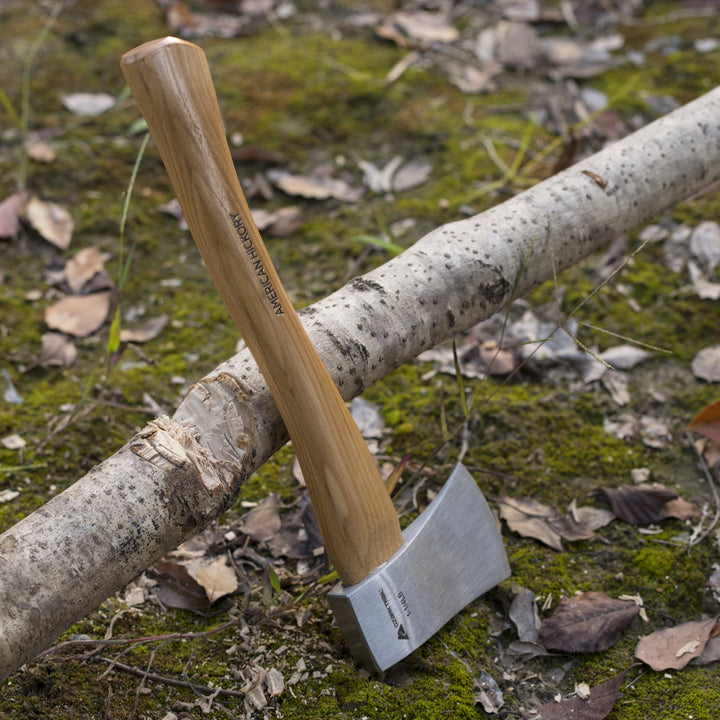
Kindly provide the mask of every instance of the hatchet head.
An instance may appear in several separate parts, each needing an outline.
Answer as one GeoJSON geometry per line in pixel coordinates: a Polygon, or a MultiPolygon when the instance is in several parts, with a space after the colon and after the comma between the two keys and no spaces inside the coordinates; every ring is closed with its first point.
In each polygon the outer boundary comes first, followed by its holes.
{"type": "Polygon", "coordinates": [[[330,605],[354,658],[368,669],[382,671],[401,660],[425,642],[456,614],[479,596],[510,576],[510,569],[497,521],[473,478],[464,466],[458,464],[440,492],[427,508],[403,533],[403,543],[391,558],[358,583],[347,587],[337,584],[328,596],[330,605]]]}

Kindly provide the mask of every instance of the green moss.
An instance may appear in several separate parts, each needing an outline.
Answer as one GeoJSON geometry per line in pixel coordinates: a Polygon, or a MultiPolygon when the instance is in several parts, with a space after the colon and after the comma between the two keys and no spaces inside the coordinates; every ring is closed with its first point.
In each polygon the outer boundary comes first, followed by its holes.
{"type": "MultiPolygon", "coordinates": [[[[305,587],[289,587],[297,605],[245,613],[248,631],[232,629],[213,639],[139,645],[124,654],[124,662],[162,674],[230,687],[244,684],[234,674],[253,660],[280,669],[287,681],[300,657],[313,663],[310,678],[288,688],[276,702],[284,718],[476,718],[472,680],[485,668],[502,685],[508,712],[522,715],[537,700],[549,700],[552,694],[542,686],[533,702],[522,699],[528,676],[564,672],[563,691],[571,692],[575,682],[603,682],[630,664],[637,636],[659,626],[718,611],[706,582],[716,557],[709,539],[689,550],[673,544],[689,527],[669,520],[660,535],[647,537],[618,521],[600,531],[598,539],[569,544],[561,554],[503,528],[514,576],[463,611],[415,654],[382,676],[362,674],[352,662],[324,602],[305,587]],[[614,595],[641,593],[652,625],[637,623],[611,650],[586,656],[541,659],[518,669],[502,654],[514,630],[500,630],[516,583],[543,597],[600,589],[614,595]],[[295,610],[309,610],[308,623],[297,629],[295,610]]],[[[488,138],[506,164],[512,162],[525,129],[532,85],[525,77],[500,77],[497,91],[474,98],[458,93],[435,68],[414,67],[387,88],[383,78],[407,52],[355,28],[339,39],[289,23],[290,38],[266,29],[234,41],[204,39],[228,130],[280,154],[295,173],[331,162],[334,174],[357,186],[362,181],[355,155],[381,166],[397,155],[431,160],[434,173],[426,185],[390,199],[369,194],[359,203],[303,203],[304,225],[292,238],[267,242],[293,301],[302,306],[332,291],[352,272],[364,272],[386,259],[347,242],[352,235],[377,233],[397,220],[416,220],[404,244],[457,215],[465,203],[480,211],[498,199],[477,190],[502,175],[484,150],[488,138]]],[[[156,209],[173,195],[156,151],[150,145],[139,174],[127,226],[127,242],[134,245],[133,264],[120,306],[148,317],[167,312],[171,319],[163,334],[142,346],[149,365],[131,348],[106,375],[102,337],[80,341],[78,363],[67,371],[28,370],[38,351],[48,297],[28,303],[26,293],[41,286],[42,269],[58,252],[29,233],[4,245],[0,353],[25,401],[21,406],[0,405],[0,437],[18,431],[29,443],[23,454],[0,448],[1,486],[22,488],[20,498],[0,505],[0,529],[6,528],[116,450],[147,418],[136,411],[146,391],[171,412],[183,391],[174,376],[192,383],[232,353],[237,336],[188,235],[156,209]],[[90,377],[94,378],[85,411],[67,428],[54,434],[66,404],[76,403],[90,377]],[[179,288],[162,283],[180,277],[179,288]]],[[[694,454],[677,432],[665,450],[649,450],[637,438],[619,442],[603,430],[603,421],[622,412],[601,392],[525,372],[510,383],[466,381],[473,407],[466,460],[491,501],[501,493],[531,496],[561,510],[572,500],[593,502],[596,487],[626,482],[631,467],[650,466],[654,477],[702,504],[708,489],[698,483],[694,454]]],[[[60,153],[53,167],[31,164],[30,189],[69,206],[76,222],[73,250],[95,243],[112,257],[107,267],[116,275],[121,200],[141,140],[126,133],[140,113],[131,102],[94,119],[74,119],[60,107],[60,94],[79,90],[122,92],[119,57],[126,49],[168,32],[156,4],[139,0],[120,4],[104,1],[67,7],[37,58],[33,72],[31,126],[50,134],[60,153]]],[[[660,247],[649,246],[622,269],[616,283],[594,295],[577,314],[579,320],[672,352],[632,371],[630,411],[675,418],[678,429],[700,408],[717,397],[717,389],[694,381],[687,365],[698,349],[715,341],[717,320],[705,301],[675,291],[685,281],[663,267],[660,247]]],[[[625,38],[638,51],[659,34],[682,38],[671,54],[649,49],[647,67],[619,66],[587,83],[607,93],[621,118],[650,118],[654,99],[667,95],[682,101],[720,82],[716,51],[702,56],[688,51],[694,39],[715,34],[718,19],[677,16],[678,3],[654,3],[646,10],[653,23],[635,23],[625,38]]],[[[366,398],[380,404],[389,430],[385,452],[392,462],[409,452],[417,465],[431,456],[436,467],[457,457],[464,416],[455,377],[423,377],[429,366],[408,365],[368,390],[366,398]]],[[[118,670],[98,680],[106,665],[76,658],[32,664],[3,687],[0,711],[2,718],[131,716],[140,679],[118,670]]],[[[610,719],[716,717],[719,691],[713,669],[689,668],[669,676],[637,669],[610,719]]],[[[213,618],[145,606],[141,614],[125,613],[115,619],[114,637],[137,637],[206,629],[245,608],[241,597],[213,606],[213,618]]],[[[16,13],[3,7],[4,51],[0,85],[17,105],[20,56],[43,22],[20,2],[16,13]]],[[[242,498],[256,500],[276,491],[287,504],[296,500],[292,447],[286,447],[246,482],[242,498]]],[[[589,261],[561,275],[562,309],[567,313],[587,298],[599,282],[589,261]]],[[[137,715],[164,717],[175,701],[194,702],[192,691],[149,682],[150,693],[139,695],[137,715]]],[[[100,638],[124,604],[112,598],[69,631],[100,638]]],[[[671,219],[693,223],[719,215],[720,201],[708,196],[675,207],[671,219]]],[[[0,156],[0,190],[14,191],[17,142],[9,135],[7,153],[0,156]]],[[[582,327],[582,343],[606,348],[619,342],[614,336],[582,327]]],[[[553,157],[526,177],[515,177],[506,189],[513,192],[549,172],[553,157]]],[[[539,127],[532,132],[528,160],[555,140],[539,127]]],[[[555,286],[549,282],[530,296],[533,307],[554,299],[555,286]]],[[[241,699],[219,698],[232,714],[245,713],[241,699]]],[[[391,2],[367,4],[379,12],[392,11],[391,2]]],[[[279,195],[266,205],[272,209],[290,202],[279,195]]],[[[244,178],[258,169],[252,164],[238,168],[244,178]]],[[[242,510],[238,506],[226,514],[230,524],[242,510]]],[[[203,718],[228,717],[215,708],[203,718]]]]}
{"type": "MultiPolygon", "coordinates": [[[[720,711],[720,692],[716,680],[716,671],[712,668],[696,668],[688,667],[679,672],[659,673],[648,673],[625,691],[612,713],[608,716],[608,720],[639,720],[648,716],[651,707],[653,712],[667,720],[686,720],[691,717],[695,720],[714,720],[720,711]]],[[[632,670],[627,677],[633,675],[632,670]]]]}

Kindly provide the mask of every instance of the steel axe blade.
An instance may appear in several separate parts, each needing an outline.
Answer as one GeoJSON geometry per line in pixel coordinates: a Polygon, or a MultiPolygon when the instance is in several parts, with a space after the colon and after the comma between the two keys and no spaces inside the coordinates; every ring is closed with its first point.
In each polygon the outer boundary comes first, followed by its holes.
{"type": "Polygon", "coordinates": [[[435,499],[403,533],[403,544],[393,557],[359,583],[348,587],[338,584],[328,596],[333,613],[354,656],[366,667],[381,671],[400,661],[434,635],[445,623],[476,598],[509,577],[510,568],[496,519],[474,479],[463,465],[458,464],[435,499]]]}

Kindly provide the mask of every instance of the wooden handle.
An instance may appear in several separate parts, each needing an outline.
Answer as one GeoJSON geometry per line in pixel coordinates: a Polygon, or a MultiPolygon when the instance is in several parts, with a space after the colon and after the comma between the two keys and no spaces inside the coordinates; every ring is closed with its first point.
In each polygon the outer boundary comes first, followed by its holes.
{"type": "Polygon", "coordinates": [[[178,197],[193,236],[216,287],[266,379],[295,446],[328,553],[344,585],[354,584],[391,557],[403,541],[397,517],[376,465],[345,404],[304,329],[283,288],[250,213],[231,158],[206,57],[200,47],[171,36],[143,44],[122,57],[121,68],[147,122],[178,197]]]}

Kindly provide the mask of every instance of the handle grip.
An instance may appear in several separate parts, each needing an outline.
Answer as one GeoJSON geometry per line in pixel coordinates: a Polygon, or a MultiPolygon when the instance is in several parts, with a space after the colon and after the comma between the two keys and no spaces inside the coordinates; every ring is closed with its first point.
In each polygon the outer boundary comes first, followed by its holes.
{"type": "Polygon", "coordinates": [[[296,449],[329,557],[344,584],[353,585],[391,557],[403,542],[395,510],[373,459],[333,381],[307,335],[282,286],[248,208],[229,151],[210,71],[204,52],[194,44],[168,36],[142,45],[124,54],[120,67],[148,124],[197,245],[213,281],[264,376],[296,449]]]}

